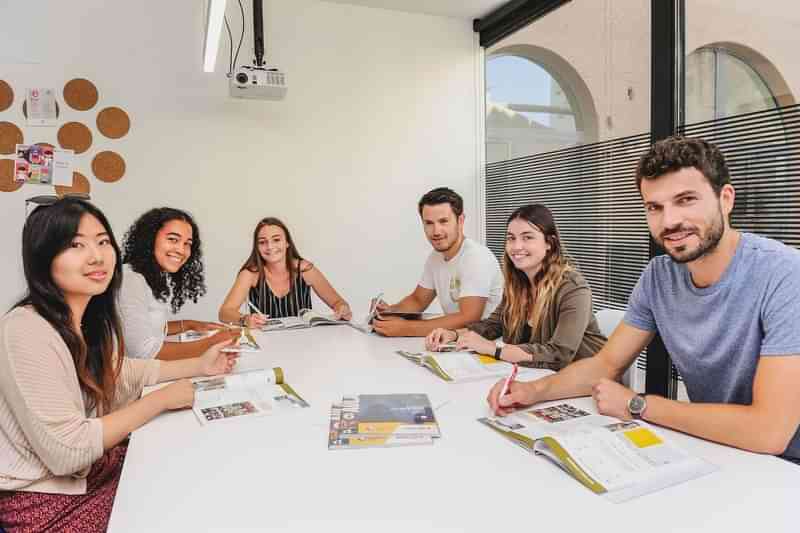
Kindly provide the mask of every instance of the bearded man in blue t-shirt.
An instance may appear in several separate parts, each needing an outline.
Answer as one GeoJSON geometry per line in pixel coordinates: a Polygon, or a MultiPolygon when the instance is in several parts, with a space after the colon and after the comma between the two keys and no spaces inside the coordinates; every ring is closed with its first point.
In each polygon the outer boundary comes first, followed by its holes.
{"type": "Polygon", "coordinates": [[[501,382],[492,387],[487,400],[497,414],[543,401],[592,394],[600,413],[624,419],[636,417],[695,436],[748,450],[800,461],[800,252],[780,242],[730,228],[729,216],[736,198],[724,157],[717,147],[703,140],[675,136],[655,143],[639,162],[636,179],[644,204],[650,233],[667,254],[651,259],[632,293],[624,319],[610,337],[605,347],[594,357],[578,361],[554,375],[528,383],[513,382],[509,394],[500,397],[501,382]],[[691,403],[672,400],[654,395],[640,395],[616,382],[658,332],[684,380],[691,403]]]}

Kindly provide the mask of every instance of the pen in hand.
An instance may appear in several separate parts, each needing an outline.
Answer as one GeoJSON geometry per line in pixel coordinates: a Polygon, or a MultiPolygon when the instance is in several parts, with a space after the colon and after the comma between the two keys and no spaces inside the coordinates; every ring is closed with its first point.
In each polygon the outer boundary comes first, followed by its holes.
{"type": "Polygon", "coordinates": [[[514,380],[517,374],[518,370],[518,364],[514,363],[510,375],[506,379],[503,384],[503,386],[498,397],[498,400],[509,393],[510,393],[510,385],[514,380]]]}

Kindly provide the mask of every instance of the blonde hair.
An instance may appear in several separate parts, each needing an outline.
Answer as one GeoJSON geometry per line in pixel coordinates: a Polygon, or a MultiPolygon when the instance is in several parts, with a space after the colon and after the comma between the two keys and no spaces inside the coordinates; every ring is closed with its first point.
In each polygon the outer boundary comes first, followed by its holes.
{"type": "Polygon", "coordinates": [[[516,219],[522,220],[537,228],[544,236],[546,242],[550,247],[543,260],[539,272],[535,275],[532,288],[531,281],[525,273],[515,267],[506,250],[503,257],[503,270],[505,281],[504,293],[505,305],[502,315],[505,330],[511,343],[528,341],[521,338],[526,322],[535,332],[540,325],[544,311],[552,302],[565,275],[573,269],[560,238],[553,216],[549,209],[540,204],[532,204],[518,208],[508,218],[507,225],[516,219]]]}

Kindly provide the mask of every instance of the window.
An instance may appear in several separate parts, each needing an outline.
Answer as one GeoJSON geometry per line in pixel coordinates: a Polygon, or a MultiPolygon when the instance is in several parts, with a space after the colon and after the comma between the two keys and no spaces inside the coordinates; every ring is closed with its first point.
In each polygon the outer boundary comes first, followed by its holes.
{"type": "Polygon", "coordinates": [[[728,50],[717,47],[703,47],[688,55],[685,68],[686,122],[693,123],[723,118],[741,114],[770,109],[778,107],[778,102],[765,81],[747,62],[728,50]]]}
{"type": "Polygon", "coordinates": [[[584,132],[577,129],[576,110],[571,104],[569,94],[558,80],[542,66],[529,58],[516,55],[499,53],[488,58],[486,66],[487,102],[487,162],[494,162],[531,154],[544,152],[584,143],[584,132]]]}

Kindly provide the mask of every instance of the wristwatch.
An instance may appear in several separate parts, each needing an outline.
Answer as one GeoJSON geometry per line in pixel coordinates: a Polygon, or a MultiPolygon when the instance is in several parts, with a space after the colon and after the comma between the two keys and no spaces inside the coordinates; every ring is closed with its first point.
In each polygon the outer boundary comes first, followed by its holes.
{"type": "Polygon", "coordinates": [[[646,396],[637,394],[630,399],[627,407],[630,414],[634,419],[641,419],[647,407],[646,396]]]}
{"type": "Polygon", "coordinates": [[[501,355],[502,351],[505,346],[505,342],[500,339],[495,341],[496,347],[494,354],[494,358],[497,360],[501,360],[501,355]]]}

